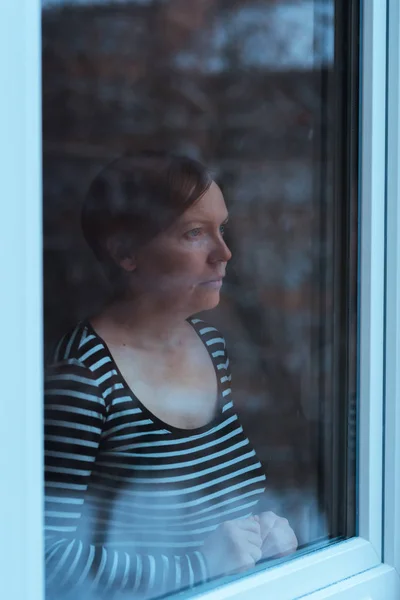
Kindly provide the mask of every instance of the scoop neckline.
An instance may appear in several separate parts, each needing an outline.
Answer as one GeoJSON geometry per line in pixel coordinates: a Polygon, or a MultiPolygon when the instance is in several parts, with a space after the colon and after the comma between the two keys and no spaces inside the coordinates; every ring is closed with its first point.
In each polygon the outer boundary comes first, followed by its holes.
{"type": "Polygon", "coordinates": [[[97,332],[91,323],[90,318],[86,318],[81,322],[100,342],[111,361],[120,383],[123,385],[125,391],[130,398],[138,404],[142,411],[153,423],[158,425],[164,430],[182,437],[189,436],[205,432],[211,429],[219,423],[222,416],[223,400],[222,388],[220,378],[218,371],[216,358],[212,356],[212,353],[201,335],[194,317],[189,317],[186,320],[194,330],[201,342],[205,347],[212,362],[217,381],[217,402],[215,415],[211,421],[199,427],[193,428],[181,428],[163,421],[161,418],[156,416],[139,398],[130,387],[118,366],[109,347],[106,342],[97,332]]]}

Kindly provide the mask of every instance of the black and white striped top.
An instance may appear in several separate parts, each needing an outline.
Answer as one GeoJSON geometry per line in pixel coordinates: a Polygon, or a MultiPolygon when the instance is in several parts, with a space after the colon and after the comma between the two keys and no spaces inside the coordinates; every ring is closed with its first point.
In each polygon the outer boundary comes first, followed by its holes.
{"type": "Polygon", "coordinates": [[[46,538],[46,574],[48,593],[53,589],[58,600],[71,593],[74,600],[120,596],[123,591],[132,598],[149,598],[193,585],[207,580],[207,569],[201,549],[205,538],[223,521],[246,517],[257,512],[257,505],[265,488],[265,474],[240,424],[232,402],[230,385],[231,377],[224,339],[218,331],[201,320],[191,318],[190,322],[207,348],[217,373],[219,393],[218,410],[213,422],[196,429],[181,429],[168,425],[156,417],[143,405],[126,384],[104,341],[97,335],[88,321],[82,321],[76,328],[61,339],[45,378],[46,538]]]}

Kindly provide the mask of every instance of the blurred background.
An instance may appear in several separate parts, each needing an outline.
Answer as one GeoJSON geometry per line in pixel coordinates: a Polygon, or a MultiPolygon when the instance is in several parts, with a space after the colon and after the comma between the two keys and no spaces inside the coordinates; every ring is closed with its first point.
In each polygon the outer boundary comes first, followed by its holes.
{"type": "Polygon", "coordinates": [[[232,365],[234,398],[247,433],[266,468],[272,509],[290,519],[302,545],[355,534],[354,464],[356,357],[357,184],[352,176],[356,159],[353,147],[357,131],[357,99],[352,97],[354,69],[347,33],[354,17],[353,2],[326,0],[167,0],[85,1],[43,0],[43,88],[44,288],[45,352],[47,357],[58,338],[77,321],[100,307],[109,293],[106,279],[83,239],[78,221],[81,203],[90,181],[103,165],[127,148],[165,149],[198,158],[214,170],[231,214],[227,242],[233,252],[219,307],[203,316],[225,334],[232,365]]]}

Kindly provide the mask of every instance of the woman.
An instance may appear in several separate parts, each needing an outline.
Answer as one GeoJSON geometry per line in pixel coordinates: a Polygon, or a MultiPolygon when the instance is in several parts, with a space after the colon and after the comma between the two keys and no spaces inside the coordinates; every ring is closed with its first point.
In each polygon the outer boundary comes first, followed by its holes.
{"type": "Polygon", "coordinates": [[[222,192],[204,167],[196,161],[180,157],[149,153],[134,157],[127,155],[111,163],[92,183],[82,210],[82,227],[86,239],[106,271],[115,290],[112,299],[100,313],[82,322],[60,340],[46,378],[46,549],[48,590],[59,600],[71,591],[73,598],[115,597],[126,592],[136,598],[153,597],[254,566],[262,558],[294,552],[298,543],[286,519],[262,510],[261,502],[265,488],[265,473],[240,425],[231,396],[229,360],[222,335],[214,327],[192,316],[218,305],[221,286],[231,254],[223,238],[228,215],[222,192]]]}

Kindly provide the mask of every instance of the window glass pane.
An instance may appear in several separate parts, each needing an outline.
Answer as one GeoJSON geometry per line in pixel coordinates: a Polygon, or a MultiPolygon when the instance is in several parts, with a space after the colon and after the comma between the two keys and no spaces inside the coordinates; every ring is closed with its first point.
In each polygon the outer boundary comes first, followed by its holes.
{"type": "Polygon", "coordinates": [[[150,598],[246,574],[356,534],[357,310],[357,243],[358,3],[335,0],[43,0],[44,302],[46,385],[46,537],[48,598],[150,598]]]}

